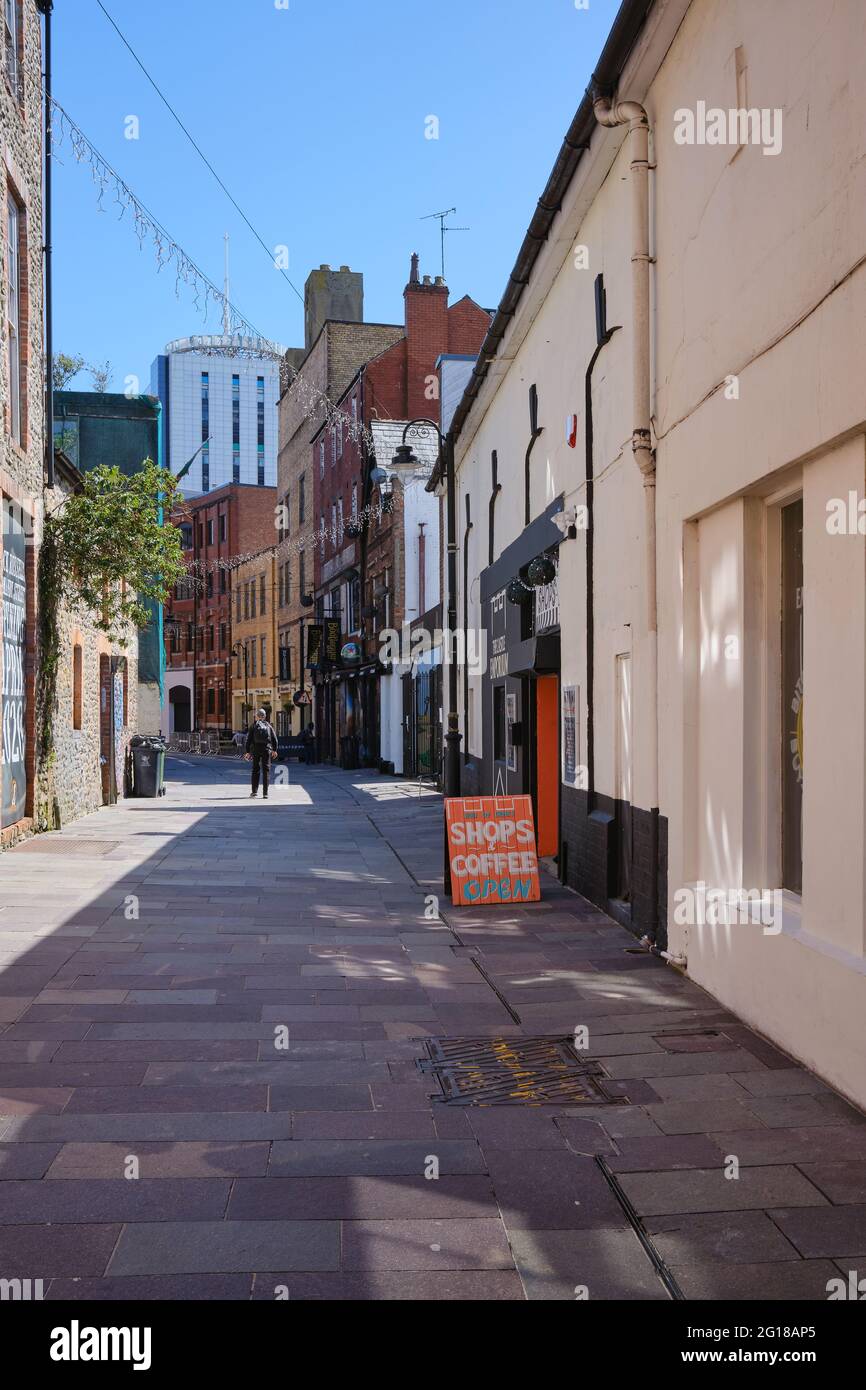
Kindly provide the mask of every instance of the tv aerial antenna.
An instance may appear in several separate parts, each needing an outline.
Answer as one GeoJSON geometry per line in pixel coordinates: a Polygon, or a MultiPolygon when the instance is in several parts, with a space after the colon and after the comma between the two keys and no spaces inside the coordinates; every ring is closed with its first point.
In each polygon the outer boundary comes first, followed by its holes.
{"type": "Polygon", "coordinates": [[[450,232],[471,230],[471,228],[462,226],[446,226],[446,221],[449,216],[457,212],[456,206],[443,211],[427,215],[419,220],[427,220],[436,219],[440,221],[441,259],[441,272],[443,280],[445,279],[445,235],[450,232]]]}

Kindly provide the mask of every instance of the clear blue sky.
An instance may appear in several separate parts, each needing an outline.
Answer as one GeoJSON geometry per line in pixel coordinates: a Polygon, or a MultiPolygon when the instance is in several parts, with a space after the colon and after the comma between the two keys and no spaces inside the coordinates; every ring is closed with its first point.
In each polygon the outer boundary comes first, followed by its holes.
{"type": "MultiPolygon", "coordinates": [[[[288,10],[261,0],[102,0],[269,247],[288,245],[290,277],[301,291],[308,272],[321,263],[348,264],[365,275],[365,317],[371,321],[402,321],[402,295],[412,250],[420,252],[422,273],[439,274],[438,222],[419,220],[427,213],[457,206],[452,222],[472,228],[446,238],[447,276],[453,299],[467,293],[489,308],[498,304],[525,230],[618,7],[618,0],[590,0],[586,11],[567,0],[289,0],[288,10]],[[440,121],[439,140],[425,140],[425,119],[434,114],[440,121]]],[[[55,97],[174,237],[213,280],[222,285],[223,232],[231,234],[232,301],[264,334],[292,346],[303,344],[303,309],[160,102],[94,0],[54,0],[54,85],[55,97]],[[125,119],[139,117],[140,139],[125,139],[125,119]]],[[[187,289],[176,299],[173,274],[157,272],[153,249],[139,250],[129,217],[119,220],[110,198],[101,212],[87,166],[75,163],[68,145],[59,149],[55,175],[55,349],[113,363],[113,390],[136,373],[147,390],[151,360],[170,338],[220,329],[213,315],[206,326],[187,289]]]]}

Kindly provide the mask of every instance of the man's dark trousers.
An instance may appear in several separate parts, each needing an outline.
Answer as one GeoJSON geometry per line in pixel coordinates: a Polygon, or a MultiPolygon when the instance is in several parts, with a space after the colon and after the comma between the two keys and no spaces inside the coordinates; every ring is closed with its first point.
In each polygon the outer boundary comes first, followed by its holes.
{"type": "Polygon", "coordinates": [[[262,752],[252,751],[252,778],[251,789],[253,795],[257,794],[261,775],[264,796],[268,796],[270,760],[270,748],[265,748],[262,752]]]}

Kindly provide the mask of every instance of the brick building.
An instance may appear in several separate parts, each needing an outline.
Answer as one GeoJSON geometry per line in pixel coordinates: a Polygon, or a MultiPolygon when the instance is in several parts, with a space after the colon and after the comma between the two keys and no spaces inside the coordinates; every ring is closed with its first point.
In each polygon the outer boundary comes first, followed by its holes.
{"type": "Polygon", "coordinates": [[[36,562],[43,489],[45,441],[43,342],[41,34],[39,13],[34,0],[17,0],[5,5],[0,19],[0,188],[3,218],[0,245],[0,488],[2,494],[3,638],[2,721],[2,837],[4,844],[27,830],[36,816],[38,803],[35,710],[37,644],[36,562]]]}
{"type": "Polygon", "coordinates": [[[166,697],[162,730],[167,734],[206,730],[229,731],[232,706],[233,601],[236,597],[236,573],[241,556],[266,555],[274,539],[275,489],[255,485],[231,484],[185,501],[171,518],[181,531],[189,576],[177,584],[166,613],[166,697]]]}
{"type": "Polygon", "coordinates": [[[232,571],[232,632],[233,664],[232,727],[236,730],[245,729],[258,708],[264,708],[270,721],[279,702],[278,686],[279,670],[277,631],[277,596],[278,574],[282,559],[274,547],[264,553],[255,556],[232,571]]]}
{"type": "Polygon", "coordinates": [[[298,731],[310,718],[310,705],[295,706],[293,695],[306,686],[306,626],[313,616],[309,603],[315,584],[316,533],[319,526],[314,489],[317,460],[311,460],[311,443],[325,420],[326,410],[317,400],[322,393],[332,401],[342,394],[362,364],[399,340],[403,334],[400,325],[363,323],[363,276],[342,266],[337,272],[324,265],[309,275],[305,288],[305,349],[292,349],[286,358],[296,372],[280,398],[278,488],[283,520],[277,589],[280,678],[275,723],[280,734],[298,731]]]}
{"type": "MultiPolygon", "coordinates": [[[[371,485],[370,474],[375,467],[391,472],[391,433],[382,434],[387,454],[379,459],[370,444],[373,422],[439,418],[439,379],[436,364],[443,355],[475,355],[490,325],[490,314],[467,296],[449,306],[449,291],[442,277],[419,276],[418,256],[413,254],[404,296],[404,327],[399,339],[360,367],[337,402],[345,418],[363,423],[368,436],[355,437],[342,423],[322,426],[314,439],[308,465],[313,477],[317,526],[315,579],[316,622],[339,621],[340,647],[348,640],[358,642],[361,657],[350,665],[329,660],[326,652],[316,674],[318,688],[316,714],[321,756],[332,761],[343,757],[373,766],[382,760],[382,717],[394,718],[392,710],[383,711],[380,696],[379,634],[384,628],[399,629],[406,619],[421,616],[406,613],[405,576],[406,535],[403,488],[399,484],[371,485]]],[[[429,535],[426,543],[436,552],[439,536],[429,535]]]]}

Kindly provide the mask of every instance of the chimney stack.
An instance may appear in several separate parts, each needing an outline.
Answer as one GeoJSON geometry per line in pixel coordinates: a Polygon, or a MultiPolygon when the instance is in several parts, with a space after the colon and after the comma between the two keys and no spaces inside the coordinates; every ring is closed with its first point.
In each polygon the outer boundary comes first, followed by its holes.
{"type": "Polygon", "coordinates": [[[449,292],[441,276],[437,277],[435,285],[428,274],[419,279],[419,257],[414,253],[411,262],[410,279],[404,291],[405,327],[407,350],[408,418],[430,416],[430,399],[425,393],[429,377],[435,375],[435,363],[440,354],[449,351],[448,298],[449,292]]]}
{"type": "Polygon", "coordinates": [[[311,272],[305,284],[305,347],[308,352],[328,319],[359,323],[363,322],[363,273],[353,272],[347,265],[334,270],[327,264],[322,264],[319,269],[311,272]]]}

